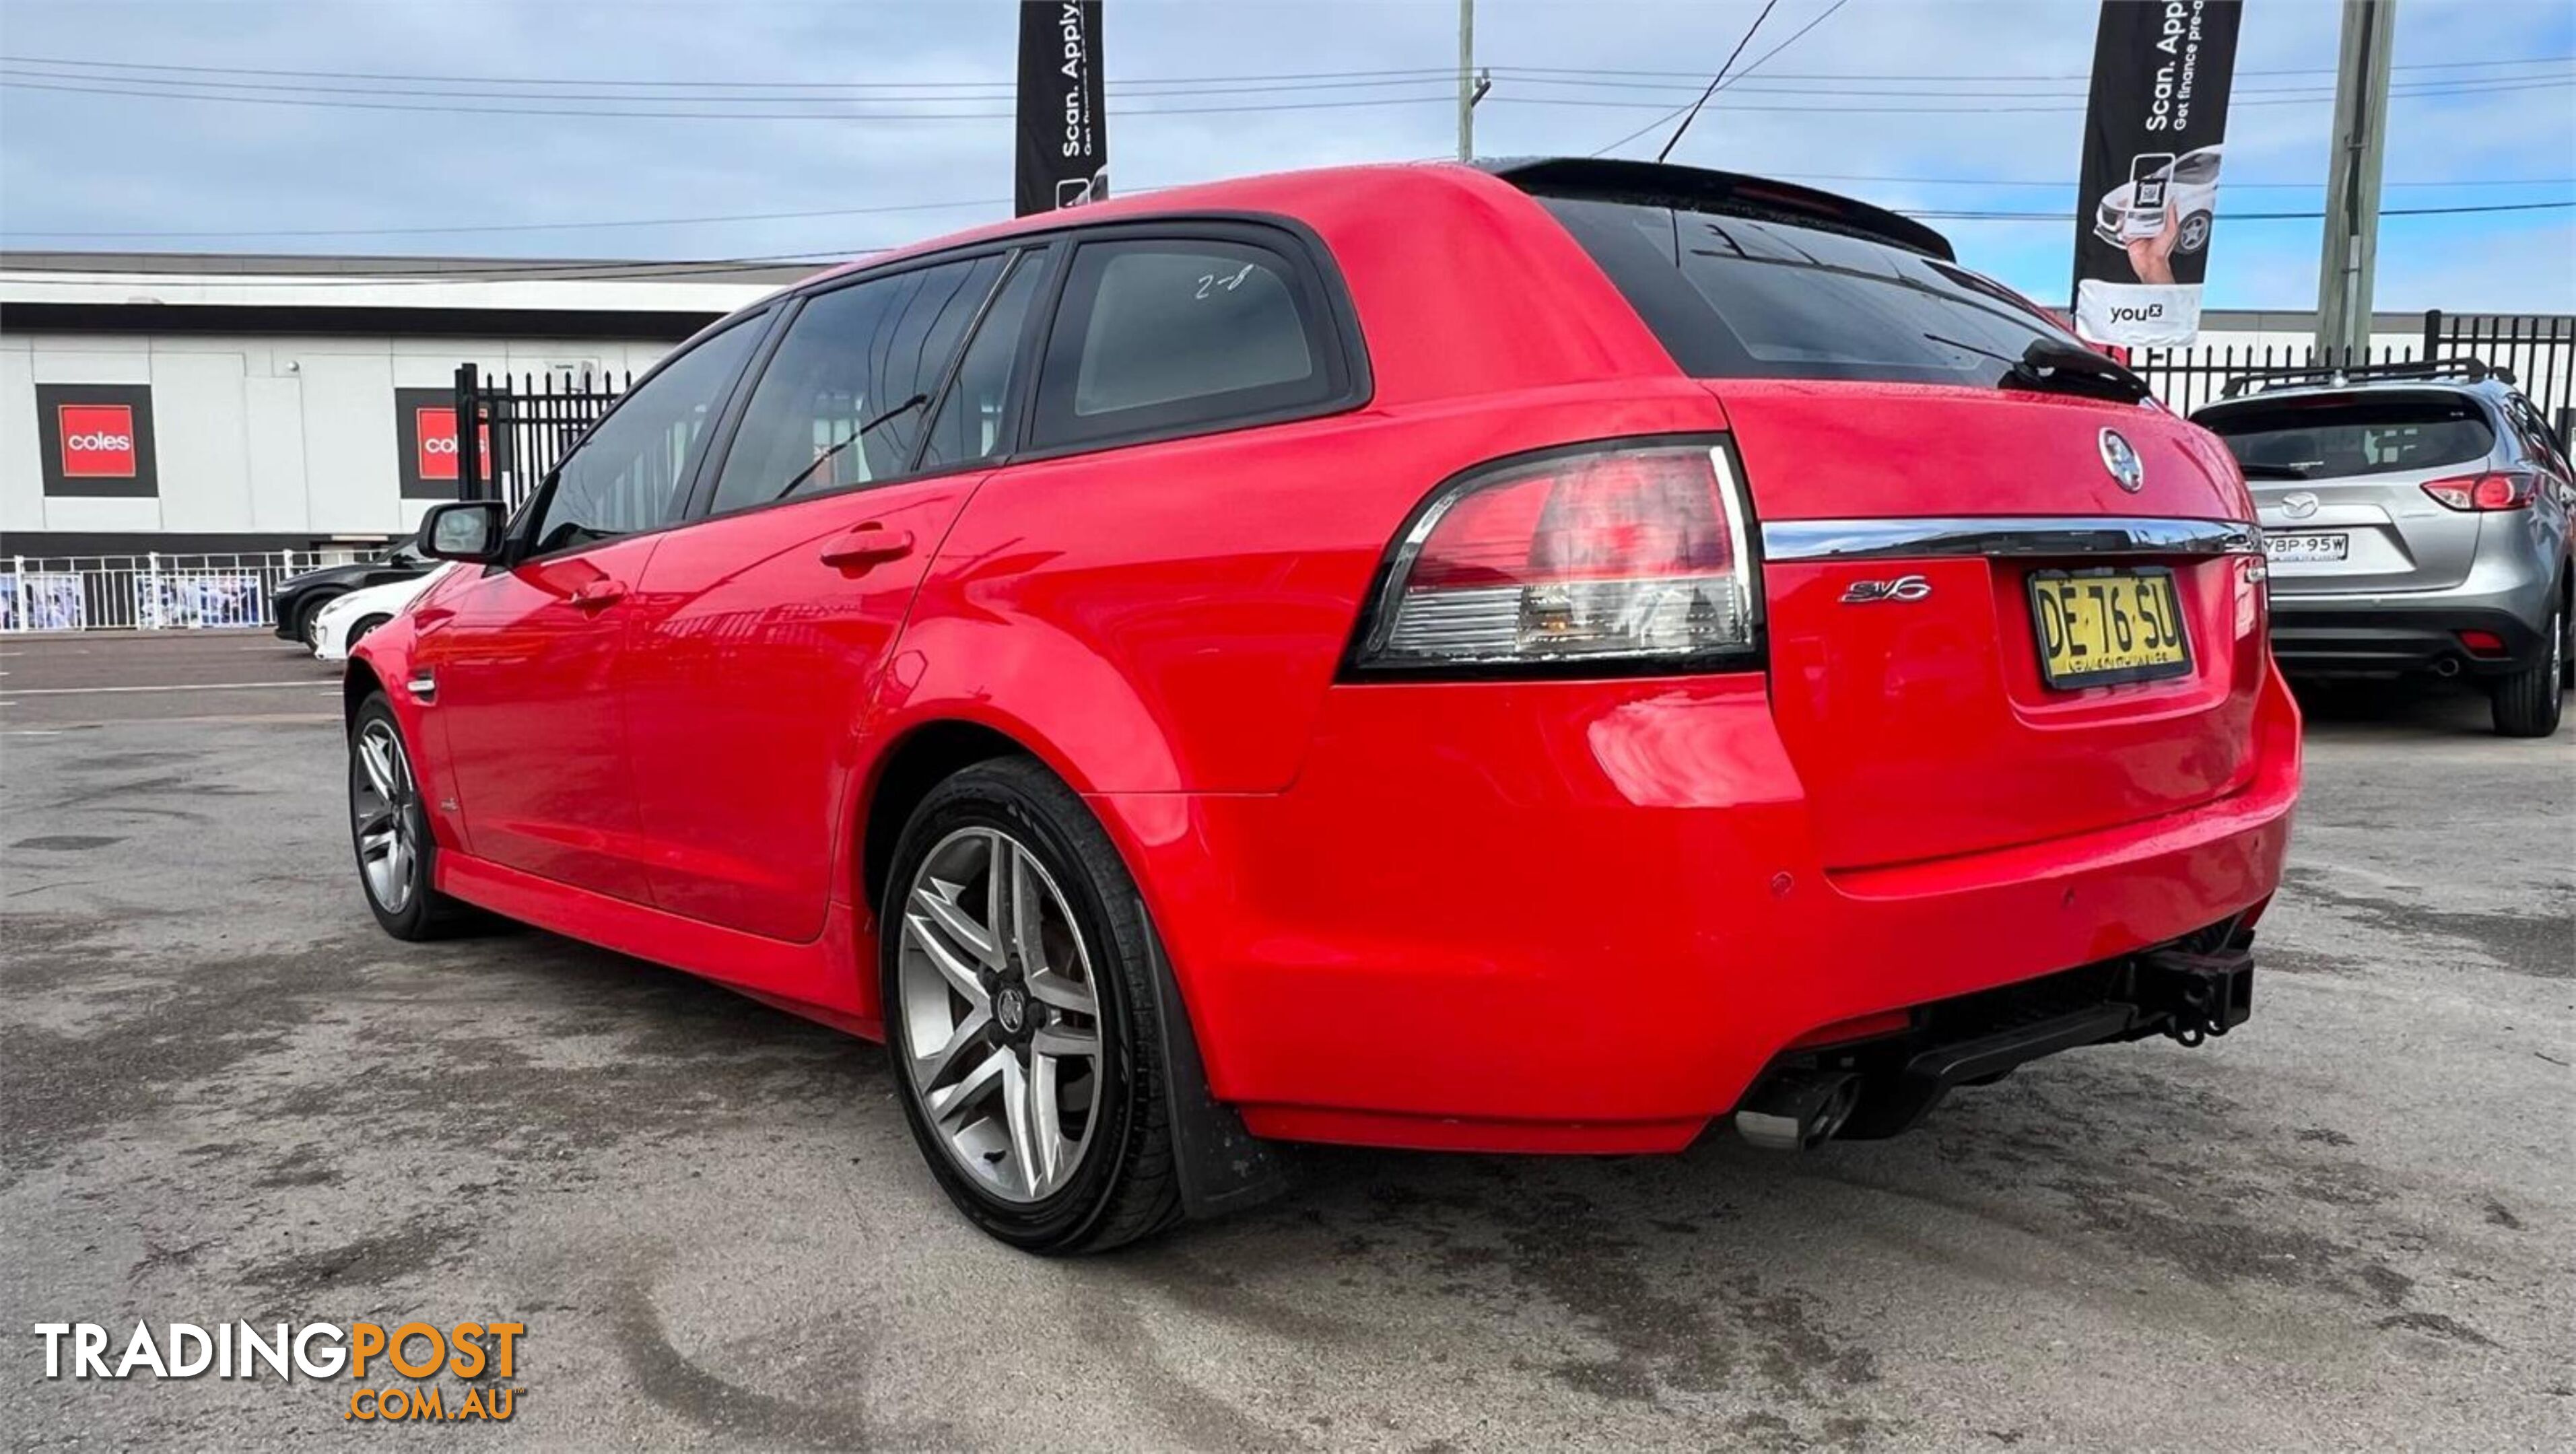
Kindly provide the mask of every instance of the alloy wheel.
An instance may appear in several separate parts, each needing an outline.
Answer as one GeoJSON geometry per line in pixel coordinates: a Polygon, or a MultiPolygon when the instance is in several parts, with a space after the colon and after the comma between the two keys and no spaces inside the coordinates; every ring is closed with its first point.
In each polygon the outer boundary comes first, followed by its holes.
{"type": "Polygon", "coordinates": [[[386,913],[400,914],[412,896],[414,868],[419,856],[415,782],[402,743],[390,723],[375,719],[364,724],[354,746],[360,771],[352,786],[351,803],[362,873],[371,897],[386,913]]]}
{"type": "Polygon", "coordinates": [[[896,976],[903,1032],[898,1052],[907,1082],[937,1140],[955,1164],[990,1194],[1013,1204],[1036,1203],[1064,1187],[1082,1163],[1101,1121],[1103,1029],[1090,953],[1068,902],[1032,849],[1003,830],[978,826],[951,831],[926,854],[903,896],[896,976]]]}

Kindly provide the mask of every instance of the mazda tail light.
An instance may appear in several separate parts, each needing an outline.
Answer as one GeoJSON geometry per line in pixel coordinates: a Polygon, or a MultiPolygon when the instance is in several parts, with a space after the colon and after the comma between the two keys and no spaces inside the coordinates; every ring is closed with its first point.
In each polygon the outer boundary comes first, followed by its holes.
{"type": "Polygon", "coordinates": [[[2538,478],[2534,473],[2518,472],[2489,472],[2425,482],[2421,488],[2430,497],[2452,510],[2486,512],[2520,509],[2530,504],[2534,496],[2538,478]]]}
{"type": "Polygon", "coordinates": [[[1450,483],[1426,502],[1396,542],[1351,659],[1356,672],[1507,674],[1535,671],[1675,670],[1755,664],[1759,599],[1739,478],[1726,447],[1704,442],[1603,444],[1504,461],[1450,483]]]}

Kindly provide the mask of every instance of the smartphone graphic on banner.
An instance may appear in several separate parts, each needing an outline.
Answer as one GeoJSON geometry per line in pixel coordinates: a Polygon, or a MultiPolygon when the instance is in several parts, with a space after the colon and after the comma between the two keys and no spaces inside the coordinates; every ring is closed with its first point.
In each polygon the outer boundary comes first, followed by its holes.
{"type": "Polygon", "coordinates": [[[2122,229],[2122,238],[2130,240],[2156,237],[2163,229],[2167,195],[2176,155],[2172,153],[2144,153],[2133,156],[2130,175],[2131,193],[2130,207],[2122,229]]]}

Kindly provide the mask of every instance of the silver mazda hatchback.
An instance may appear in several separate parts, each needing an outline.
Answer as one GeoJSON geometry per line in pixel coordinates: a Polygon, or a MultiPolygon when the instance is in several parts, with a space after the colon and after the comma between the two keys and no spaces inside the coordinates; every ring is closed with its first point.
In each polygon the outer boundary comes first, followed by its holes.
{"type": "Polygon", "coordinates": [[[2546,736],[2556,730],[2570,676],[2571,513],[2576,487],[2562,439],[2503,371],[2462,358],[2427,364],[2268,372],[2232,380],[2223,399],[2191,415],[2232,450],[2256,496],[2270,564],[2273,651],[2289,675],[2468,675],[2489,689],[2496,731],[2507,736],[2546,736]]]}

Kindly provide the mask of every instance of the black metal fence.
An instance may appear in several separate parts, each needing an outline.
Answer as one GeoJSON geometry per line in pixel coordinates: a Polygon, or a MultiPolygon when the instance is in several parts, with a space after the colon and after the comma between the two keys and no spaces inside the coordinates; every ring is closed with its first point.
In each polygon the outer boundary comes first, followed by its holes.
{"type": "Polygon", "coordinates": [[[2385,340],[2366,350],[2317,351],[2309,344],[2197,344],[2181,348],[2148,348],[2134,351],[2128,361],[2167,404],[2185,413],[2219,397],[2230,379],[2268,369],[2391,364],[2474,358],[2509,373],[2525,393],[2565,434],[2576,417],[2576,316],[2470,314],[2456,315],[2434,310],[2423,315],[2421,334],[2402,342],[2385,340]]]}
{"type": "Polygon", "coordinates": [[[502,500],[513,511],[633,381],[631,374],[566,377],[534,374],[482,376],[474,364],[460,365],[455,377],[457,420],[477,419],[480,428],[458,430],[460,498],[502,500]]]}

